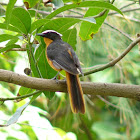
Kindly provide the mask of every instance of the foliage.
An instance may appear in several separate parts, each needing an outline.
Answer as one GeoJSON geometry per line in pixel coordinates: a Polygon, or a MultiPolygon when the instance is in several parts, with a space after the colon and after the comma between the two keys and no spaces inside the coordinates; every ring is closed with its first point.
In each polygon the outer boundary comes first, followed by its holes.
{"type": "MultiPolygon", "coordinates": [[[[9,0],[9,3],[0,3],[1,5],[0,9],[4,9],[4,13],[0,14],[0,42],[4,47],[0,48],[0,68],[17,72],[20,71],[23,73],[22,64],[24,68],[29,67],[31,70],[31,75],[29,76],[50,79],[57,73],[48,65],[45,55],[45,45],[43,39],[36,36],[36,34],[48,29],[59,31],[63,36],[63,40],[71,45],[77,53],[78,56],[83,65],[84,72],[91,70],[96,65],[104,64],[115,58],[129,45],[131,41],[130,37],[134,39],[139,27],[139,11],[135,11],[125,14],[125,20],[122,13],[123,6],[128,5],[124,8],[129,8],[129,1],[121,2],[116,2],[112,5],[109,1],[103,0],[98,1],[66,0],[52,0],[52,4],[56,7],[45,7],[40,0],[22,0],[26,8],[16,5],[16,0],[9,0]],[[10,51],[14,49],[21,49],[26,48],[25,52],[10,51]],[[118,13],[111,16],[109,15],[112,11],[118,13]],[[44,14],[40,10],[48,12],[44,14]]],[[[56,137],[60,139],[109,139],[113,140],[118,139],[139,139],[140,137],[139,130],[140,132],[139,123],[140,125],[139,112],[139,102],[133,101],[127,99],[114,97],[106,97],[105,102],[95,97],[85,96],[86,104],[86,115],[75,114],[77,115],[71,113],[67,94],[47,91],[43,91],[43,95],[39,92],[31,97],[18,102],[19,103],[7,102],[1,102],[0,119],[0,126],[11,125],[6,128],[0,128],[0,134],[3,139],[21,139],[21,136],[24,140],[33,139],[38,139],[42,140],[47,139],[56,139],[56,137]],[[17,122],[18,118],[20,123],[12,124],[17,122]],[[108,101],[112,103],[109,107],[108,101]],[[7,123],[4,122],[11,118],[7,123]],[[4,123],[7,125],[2,125],[4,123]]],[[[82,78],[83,81],[120,83],[133,84],[140,84],[139,76],[140,76],[139,58],[138,49],[135,48],[119,63],[114,67],[98,73],[92,74],[82,78]]],[[[1,82],[0,87],[1,92],[0,97],[11,97],[12,95],[16,95],[20,96],[35,92],[35,90],[1,82]]],[[[130,6],[134,7],[138,6],[137,2],[133,2],[130,6]]]]}

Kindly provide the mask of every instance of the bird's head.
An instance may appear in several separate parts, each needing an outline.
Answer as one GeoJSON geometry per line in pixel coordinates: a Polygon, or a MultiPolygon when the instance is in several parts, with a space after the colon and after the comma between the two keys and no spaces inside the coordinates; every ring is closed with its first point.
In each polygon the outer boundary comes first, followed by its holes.
{"type": "Polygon", "coordinates": [[[57,39],[61,39],[62,36],[63,35],[53,30],[46,30],[41,33],[37,33],[36,35],[41,36],[45,38],[47,38],[53,40],[53,41],[57,39]]]}

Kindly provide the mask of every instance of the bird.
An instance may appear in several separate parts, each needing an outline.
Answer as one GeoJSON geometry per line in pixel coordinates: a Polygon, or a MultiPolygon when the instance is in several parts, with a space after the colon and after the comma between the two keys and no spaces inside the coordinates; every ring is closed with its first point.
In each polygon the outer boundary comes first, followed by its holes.
{"type": "Polygon", "coordinates": [[[49,65],[55,70],[59,72],[62,70],[64,70],[66,74],[66,78],[67,88],[69,94],[71,109],[73,113],[79,113],[79,112],[83,114],[85,113],[85,102],[84,100],[82,87],[80,83],[79,74],[81,73],[83,76],[82,68],[81,70],[80,62],[76,54],[71,46],[67,43],[62,40],[62,34],[54,30],[46,30],[41,33],[37,33],[36,35],[43,37],[46,45],[45,54],[46,52],[46,58],[48,62],[49,65]]]}

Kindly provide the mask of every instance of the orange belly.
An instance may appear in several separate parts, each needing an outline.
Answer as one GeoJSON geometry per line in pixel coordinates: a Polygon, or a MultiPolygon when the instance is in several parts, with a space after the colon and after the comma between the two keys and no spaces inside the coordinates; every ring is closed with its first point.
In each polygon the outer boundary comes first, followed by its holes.
{"type": "Polygon", "coordinates": [[[46,43],[46,52],[45,50],[47,60],[49,64],[53,69],[57,71],[61,71],[61,69],[57,69],[53,64],[53,63],[49,58],[48,60],[47,53],[47,48],[50,44],[51,43],[54,41],[48,38],[44,38],[44,42],[46,43]]]}
{"type": "Polygon", "coordinates": [[[54,66],[52,61],[48,59],[47,55],[46,53],[47,60],[49,64],[53,69],[57,71],[61,71],[63,69],[58,69],[54,66]]]}

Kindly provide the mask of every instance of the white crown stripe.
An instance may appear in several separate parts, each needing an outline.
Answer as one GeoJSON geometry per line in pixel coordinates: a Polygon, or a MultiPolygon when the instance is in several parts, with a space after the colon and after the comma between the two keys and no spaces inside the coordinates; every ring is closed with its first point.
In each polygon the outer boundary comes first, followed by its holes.
{"type": "Polygon", "coordinates": [[[46,34],[48,34],[46,33],[52,32],[57,34],[61,36],[63,35],[53,30],[46,30],[41,33],[46,34]]]}

